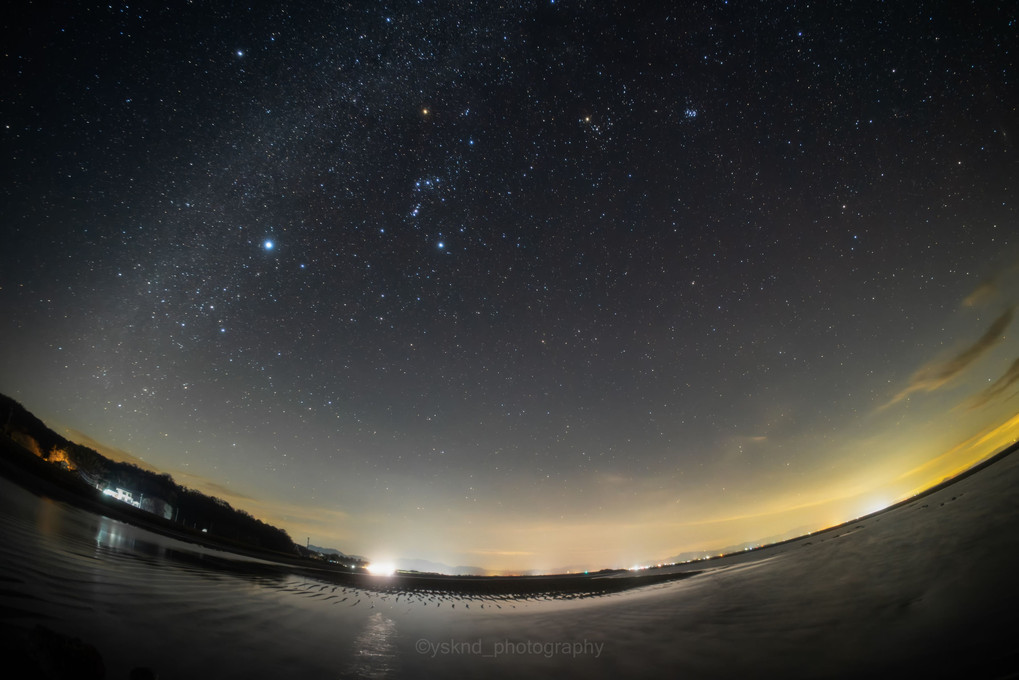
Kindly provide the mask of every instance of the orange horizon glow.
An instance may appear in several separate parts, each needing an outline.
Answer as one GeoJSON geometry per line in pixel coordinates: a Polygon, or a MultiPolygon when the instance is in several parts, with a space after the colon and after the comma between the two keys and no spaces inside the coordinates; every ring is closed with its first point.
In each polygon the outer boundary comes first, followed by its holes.
{"type": "MultiPolygon", "coordinates": [[[[837,527],[904,501],[963,473],[1005,449],[1019,440],[1019,414],[995,426],[986,428],[949,448],[931,459],[871,488],[855,485],[841,495],[819,496],[809,501],[790,505],[772,504],[763,511],[707,517],[679,523],[656,521],[622,523],[609,531],[630,532],[651,526],[663,535],[679,529],[715,528],[695,541],[663,551],[670,554],[701,553],[706,557],[719,556],[719,550],[739,544],[750,544],[757,547],[777,542],[762,535],[753,535],[749,527],[774,525],[763,520],[789,516],[788,524],[795,524],[803,511],[817,510],[816,518],[827,514],[829,520],[818,520],[796,536],[804,536],[837,527]],[[861,513],[852,511],[854,501],[882,491],[891,501],[861,513]],[[923,483],[911,485],[907,491],[900,491],[903,482],[931,469],[923,483]]],[[[319,514],[314,511],[302,512],[300,505],[255,501],[247,495],[224,494],[225,487],[217,484],[210,485],[192,475],[193,488],[225,499],[236,507],[244,508],[263,521],[288,529],[293,537],[323,531],[319,514]],[[306,520],[296,519],[296,513],[308,515],[306,520]]],[[[489,572],[500,575],[517,575],[527,573],[555,573],[557,568],[540,566],[541,555],[538,551],[488,547],[467,549],[462,556],[493,559],[488,566],[480,565],[489,572]],[[494,562],[500,558],[511,560],[507,565],[494,562]]],[[[617,560],[602,562],[592,557],[592,563],[573,565],[574,571],[595,570],[606,568],[631,568],[634,563],[617,560]]],[[[588,536],[593,532],[606,533],[606,524],[569,526],[565,531],[574,535],[588,536]]],[[[378,575],[393,574],[397,569],[395,561],[374,562],[368,570],[378,575]]],[[[530,530],[542,534],[558,530],[554,524],[543,524],[530,530]]],[[[643,567],[663,563],[638,561],[643,567]]],[[[528,529],[519,527],[516,533],[526,533],[528,529]]],[[[386,549],[387,554],[397,554],[394,549],[386,549]]],[[[773,528],[760,531],[774,533],[773,528]]]]}
{"type": "MultiPolygon", "coordinates": [[[[784,438],[764,427],[717,442],[719,454],[692,479],[669,469],[644,472],[596,470],[570,480],[576,491],[568,495],[513,481],[470,499],[438,497],[416,477],[392,474],[388,482],[399,491],[383,506],[366,502],[350,508],[342,498],[309,499],[292,487],[276,486],[275,476],[232,478],[214,469],[168,469],[178,482],[225,500],[264,521],[285,529],[299,543],[311,536],[313,543],[397,565],[397,558],[414,558],[452,566],[469,565],[497,573],[576,571],[659,563],[684,554],[714,555],[731,548],[767,544],[837,526],[911,498],[973,467],[1019,440],[1019,417],[1011,407],[1016,342],[1005,335],[1013,320],[1013,306],[1006,304],[1004,312],[990,312],[982,323],[962,327],[962,339],[928,360],[870,400],[870,412],[859,414],[836,436],[812,429],[784,438]],[[745,461],[760,461],[758,471],[744,471],[745,461]],[[746,459],[733,458],[726,450],[749,453],[746,459]],[[797,466],[773,463],[788,458],[798,459],[797,466]]],[[[114,458],[152,468],[153,464],[71,429],[69,436],[114,458]]],[[[987,285],[982,283],[980,295],[961,307],[972,315],[978,300],[987,305],[994,300],[987,285]]]]}

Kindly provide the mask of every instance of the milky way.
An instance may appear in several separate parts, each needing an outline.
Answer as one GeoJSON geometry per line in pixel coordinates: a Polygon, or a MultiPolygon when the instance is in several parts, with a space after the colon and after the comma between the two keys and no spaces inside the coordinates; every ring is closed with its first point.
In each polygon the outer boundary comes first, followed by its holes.
{"type": "Polygon", "coordinates": [[[1013,437],[1017,349],[1010,312],[1016,299],[1016,8],[1010,3],[930,5],[908,3],[591,3],[562,1],[523,3],[217,3],[35,7],[6,20],[0,108],[4,245],[0,258],[0,389],[71,437],[158,468],[287,528],[295,538],[359,553],[511,568],[613,565],[754,541],[847,520],[927,485],[1013,437]]]}

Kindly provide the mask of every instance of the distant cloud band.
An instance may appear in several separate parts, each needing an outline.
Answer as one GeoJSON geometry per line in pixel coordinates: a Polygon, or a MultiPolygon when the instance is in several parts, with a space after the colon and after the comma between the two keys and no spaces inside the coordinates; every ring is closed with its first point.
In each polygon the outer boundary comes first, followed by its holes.
{"type": "Polygon", "coordinates": [[[932,362],[920,368],[911,378],[908,386],[896,395],[886,406],[890,406],[904,399],[914,392],[931,392],[938,389],[963,372],[990,349],[1001,341],[1005,330],[1012,322],[1015,309],[1010,307],[998,317],[977,341],[955,356],[945,362],[932,362]]]}
{"type": "Polygon", "coordinates": [[[1016,359],[1009,368],[999,379],[989,386],[978,395],[974,399],[971,409],[979,408],[996,398],[1019,381],[1019,359],[1016,359]]]}

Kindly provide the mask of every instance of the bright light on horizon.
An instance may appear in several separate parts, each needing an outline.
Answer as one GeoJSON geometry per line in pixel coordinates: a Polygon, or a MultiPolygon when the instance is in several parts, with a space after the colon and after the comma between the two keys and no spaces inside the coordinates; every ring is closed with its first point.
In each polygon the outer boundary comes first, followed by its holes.
{"type": "Polygon", "coordinates": [[[390,576],[394,574],[396,570],[395,564],[391,563],[373,563],[367,565],[366,569],[370,574],[378,576],[390,576]]]}

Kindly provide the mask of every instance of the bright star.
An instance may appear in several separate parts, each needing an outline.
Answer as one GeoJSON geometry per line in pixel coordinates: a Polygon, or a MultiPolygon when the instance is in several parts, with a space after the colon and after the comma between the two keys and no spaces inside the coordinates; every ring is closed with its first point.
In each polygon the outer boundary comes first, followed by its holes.
{"type": "Polygon", "coordinates": [[[238,50],[237,49],[236,54],[239,57],[243,57],[244,55],[244,54],[243,50],[238,50]]]}
{"type": "Polygon", "coordinates": [[[437,244],[438,249],[442,250],[443,249],[445,248],[445,245],[443,241],[439,241],[437,244]]]}
{"type": "Polygon", "coordinates": [[[270,251],[274,249],[275,245],[273,241],[271,240],[265,240],[263,244],[263,246],[266,251],[270,251]]]}

